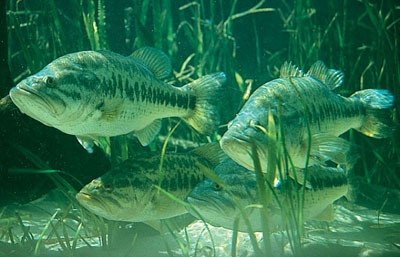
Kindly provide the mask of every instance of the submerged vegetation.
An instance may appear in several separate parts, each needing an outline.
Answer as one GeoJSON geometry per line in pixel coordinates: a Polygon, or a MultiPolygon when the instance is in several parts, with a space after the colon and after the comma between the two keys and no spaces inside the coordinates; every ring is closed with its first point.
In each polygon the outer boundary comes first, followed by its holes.
{"type": "MultiPolygon", "coordinates": [[[[256,0],[206,1],[200,0],[191,2],[166,0],[96,1],[69,0],[64,2],[51,0],[29,1],[11,1],[7,3],[7,13],[10,69],[15,83],[39,70],[54,59],[68,53],[85,50],[110,50],[126,55],[143,46],[153,46],[162,50],[170,56],[175,70],[169,81],[182,85],[203,75],[218,71],[225,71],[228,81],[221,110],[222,126],[212,137],[201,136],[175,119],[165,120],[162,134],[172,138],[198,143],[217,141],[226,129],[226,124],[232,119],[248,96],[256,87],[278,76],[279,67],[288,59],[301,67],[308,67],[317,60],[322,60],[330,67],[344,71],[346,75],[344,85],[336,92],[346,96],[360,89],[373,88],[389,89],[398,100],[400,96],[400,5],[397,1],[347,0],[329,0],[322,4],[316,0],[274,1],[256,0]]],[[[63,251],[72,256],[77,246],[77,241],[85,241],[82,230],[99,237],[103,246],[110,245],[114,223],[103,220],[80,208],[74,197],[77,189],[64,179],[65,174],[48,166],[23,147],[19,147],[21,154],[31,161],[37,171],[50,178],[70,203],[61,210],[49,214],[49,221],[36,239],[24,223],[24,218],[16,213],[11,224],[19,226],[21,233],[15,233],[13,228],[1,225],[1,240],[29,248],[30,253],[39,253],[42,245],[56,240],[63,251]]],[[[378,140],[365,137],[356,132],[351,131],[344,135],[358,147],[360,158],[354,168],[354,173],[364,179],[367,183],[400,189],[400,136],[397,130],[391,138],[378,140]]],[[[291,216],[288,223],[287,235],[293,252],[299,254],[303,232],[300,202],[298,210],[287,211],[291,216]]],[[[111,148],[107,150],[111,155],[113,165],[129,157],[129,151],[136,151],[125,136],[111,139],[111,148]]],[[[280,172],[285,172],[290,166],[282,152],[282,137],[270,144],[271,159],[269,169],[275,171],[275,165],[285,166],[280,172]]],[[[273,196],[270,192],[272,177],[265,178],[258,165],[257,152],[252,152],[259,181],[258,188],[264,196],[264,207],[273,196]]],[[[269,228],[265,225],[263,247],[259,246],[255,236],[250,236],[254,250],[260,254],[270,250],[269,228]]],[[[153,143],[150,148],[164,153],[167,145],[153,143]]],[[[176,237],[180,242],[183,254],[189,256],[189,251],[183,239],[176,237]]],[[[397,99],[393,117],[398,121],[400,106],[397,99]]],[[[235,232],[232,238],[232,256],[236,256],[235,237],[235,232]]],[[[268,131],[276,129],[272,126],[268,131]]]]}

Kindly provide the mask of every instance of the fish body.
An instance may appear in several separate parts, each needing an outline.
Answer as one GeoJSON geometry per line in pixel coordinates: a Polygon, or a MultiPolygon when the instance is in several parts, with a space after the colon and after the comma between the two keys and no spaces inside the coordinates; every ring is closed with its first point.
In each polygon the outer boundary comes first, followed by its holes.
{"type": "MultiPolygon", "coordinates": [[[[184,206],[172,199],[157,188],[160,187],[180,200],[184,200],[186,196],[190,193],[199,182],[203,181],[205,177],[204,170],[212,170],[215,166],[211,160],[198,153],[201,151],[192,151],[188,153],[166,153],[163,158],[161,173],[159,167],[161,160],[160,154],[156,153],[142,153],[125,161],[119,165],[113,168],[102,176],[83,187],[76,197],[80,204],[92,212],[107,219],[112,220],[136,222],[146,222],[169,218],[183,214],[187,212],[184,206]]],[[[214,155],[212,147],[207,147],[209,152],[214,155]]]]}
{"type": "MultiPolygon", "coordinates": [[[[235,218],[239,218],[238,230],[242,232],[259,231],[263,231],[260,212],[261,208],[255,206],[260,206],[261,203],[257,187],[256,174],[231,160],[222,163],[215,168],[215,172],[220,180],[218,183],[208,178],[199,184],[188,196],[185,200],[193,207],[188,209],[189,213],[200,219],[214,226],[221,226],[228,229],[234,229],[235,218]],[[241,213],[240,208],[243,208],[251,225],[251,229],[248,228],[241,213]]],[[[303,220],[316,219],[321,220],[331,220],[333,215],[332,203],[347,193],[349,187],[346,176],[343,170],[339,168],[330,168],[318,165],[308,167],[306,176],[308,185],[304,190],[303,220]]],[[[293,188],[295,181],[289,177],[286,184],[279,184],[273,188],[274,191],[271,202],[267,205],[267,223],[271,231],[277,231],[285,228],[285,222],[290,219],[287,210],[297,210],[302,193],[303,187],[299,184],[293,188]],[[286,208],[280,208],[284,204],[286,208]],[[291,186],[290,190],[288,190],[288,186],[291,186]],[[290,205],[290,200],[293,205],[290,205]]],[[[303,173],[304,169],[298,169],[296,172],[303,173]]]]}
{"type": "Polygon", "coordinates": [[[294,166],[304,168],[306,164],[307,154],[310,149],[309,164],[320,163],[331,160],[339,164],[350,164],[355,159],[355,155],[349,151],[351,144],[338,136],[350,129],[355,129],[368,136],[378,138],[389,137],[392,132],[391,108],[395,97],[386,90],[374,90],[370,89],[359,91],[347,98],[336,94],[332,90],[340,86],[343,79],[343,73],[337,70],[329,69],[321,62],[316,62],[305,74],[295,66],[286,63],[281,67],[281,77],[261,86],[254,92],[238,114],[231,122],[227,131],[220,140],[221,146],[228,156],[250,170],[254,170],[253,161],[250,154],[252,141],[256,145],[261,161],[262,169],[266,172],[266,162],[268,154],[268,139],[266,133],[268,126],[268,114],[272,114],[277,131],[283,135],[285,144],[286,150],[294,166]]]}
{"type": "Polygon", "coordinates": [[[180,88],[173,86],[162,81],[172,70],[169,58],[162,52],[153,48],[146,47],[137,50],[130,56],[122,56],[118,54],[106,51],[86,51],[69,54],[56,59],[39,72],[27,78],[10,90],[10,98],[22,112],[48,126],[54,127],[67,134],[76,135],[84,147],[90,150],[93,143],[99,136],[115,136],[134,132],[142,144],[146,145],[153,140],[161,126],[160,118],[171,117],[181,117],[199,132],[205,134],[210,134],[216,129],[219,121],[218,113],[216,105],[226,76],[222,72],[204,76],[180,88]]]}

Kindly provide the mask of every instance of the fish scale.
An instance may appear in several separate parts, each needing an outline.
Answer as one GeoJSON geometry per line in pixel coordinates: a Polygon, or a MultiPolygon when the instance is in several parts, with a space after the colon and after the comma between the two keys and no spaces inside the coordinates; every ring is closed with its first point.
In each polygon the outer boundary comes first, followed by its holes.
{"type": "Polygon", "coordinates": [[[377,138],[389,137],[393,131],[392,108],[394,100],[393,96],[388,90],[370,89],[358,91],[347,98],[341,96],[331,91],[342,84],[343,76],[342,72],[328,68],[321,62],[316,62],[305,74],[296,66],[286,63],[281,67],[281,77],[261,85],[250,97],[237,116],[230,123],[227,130],[220,140],[221,147],[231,158],[250,170],[254,170],[253,161],[251,154],[252,144],[256,145],[260,158],[263,172],[267,171],[268,149],[268,135],[264,134],[268,126],[268,112],[272,112],[278,133],[282,132],[285,139],[286,151],[294,166],[301,168],[316,163],[322,164],[329,160],[339,164],[352,166],[357,156],[350,147],[350,143],[338,136],[352,128],[366,135],[377,138]]]}
{"type": "Polygon", "coordinates": [[[133,133],[143,145],[147,145],[155,138],[161,127],[160,119],[168,117],[180,117],[202,134],[211,134],[218,128],[219,122],[218,107],[223,85],[226,79],[224,73],[220,72],[206,75],[182,87],[175,87],[162,80],[171,73],[172,68],[168,57],[160,51],[153,48],[146,47],[137,50],[130,56],[125,57],[118,54],[106,51],[86,51],[65,55],[53,61],[36,74],[23,80],[15,87],[10,90],[11,99],[21,111],[46,125],[54,127],[65,133],[77,136],[78,140],[88,151],[92,151],[93,144],[99,141],[99,137],[123,135],[133,133]]]}
{"type": "Polygon", "coordinates": [[[161,156],[159,153],[149,152],[143,152],[139,153],[111,169],[101,177],[94,180],[82,188],[76,197],[81,204],[90,211],[98,215],[111,220],[116,220],[136,222],[150,221],[168,218],[180,215],[187,212],[183,205],[157,189],[158,186],[180,200],[184,200],[187,195],[196,187],[198,183],[204,180],[206,173],[211,171],[225,156],[222,152],[217,144],[208,144],[187,153],[167,153],[161,156]],[[161,170],[159,166],[162,161],[162,165],[161,170]]]}
{"type": "MultiPolygon", "coordinates": [[[[308,112],[310,125],[311,129],[318,132],[327,133],[331,133],[337,136],[348,130],[348,126],[355,127],[359,127],[361,123],[362,108],[362,104],[359,102],[344,98],[339,96],[333,97],[331,90],[321,82],[316,81],[313,77],[308,78],[294,78],[290,79],[295,83],[298,88],[298,93],[302,98],[307,99],[305,105],[299,101],[296,107],[301,110],[305,108],[308,112]],[[345,128],[332,125],[339,121],[343,119],[347,120],[345,128]],[[326,127],[320,127],[322,123],[326,127]]],[[[288,95],[287,98],[294,98],[295,96],[288,95]]],[[[285,81],[278,81],[284,85],[285,81]]]]}
{"type": "MultiPolygon", "coordinates": [[[[331,168],[318,165],[308,167],[306,171],[302,169],[296,169],[298,178],[306,173],[307,188],[288,178],[280,184],[271,188],[274,196],[264,209],[258,207],[262,202],[258,191],[256,174],[248,170],[231,160],[227,160],[218,165],[214,170],[219,179],[218,183],[208,178],[200,183],[184,200],[190,204],[189,213],[198,218],[214,226],[221,226],[228,229],[244,232],[264,231],[260,211],[266,210],[267,222],[271,232],[285,229],[292,217],[293,213],[297,214],[300,200],[303,204],[301,212],[303,221],[315,219],[328,221],[333,219],[333,210],[332,205],[334,201],[346,195],[350,186],[344,170],[337,168],[331,168]],[[242,211],[244,212],[251,225],[252,231],[247,226],[242,211]]],[[[297,217],[294,222],[299,222],[297,217]]]]}

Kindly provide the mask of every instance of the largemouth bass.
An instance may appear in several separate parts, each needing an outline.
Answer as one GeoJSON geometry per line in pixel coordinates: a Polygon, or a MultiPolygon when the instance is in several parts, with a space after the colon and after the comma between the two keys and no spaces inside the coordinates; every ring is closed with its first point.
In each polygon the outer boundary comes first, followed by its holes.
{"type": "MultiPolygon", "coordinates": [[[[256,174],[248,170],[231,160],[222,163],[215,168],[215,172],[220,180],[220,184],[208,178],[199,184],[188,196],[185,200],[193,207],[188,209],[189,213],[198,218],[214,226],[221,226],[228,229],[233,229],[234,225],[235,219],[239,218],[238,230],[242,232],[259,231],[263,231],[260,212],[260,205],[261,203],[257,187],[256,174]],[[246,224],[240,210],[242,208],[245,212],[247,217],[250,222],[251,228],[250,230],[246,224]]],[[[304,190],[303,220],[315,219],[320,220],[333,220],[333,202],[346,194],[348,190],[348,184],[346,175],[342,169],[338,168],[330,168],[322,166],[311,166],[307,168],[306,177],[308,185],[304,190]]],[[[267,207],[267,211],[266,215],[268,224],[271,231],[277,231],[285,228],[285,223],[289,218],[290,212],[287,210],[297,210],[302,196],[303,187],[299,184],[294,187],[294,180],[288,177],[285,186],[282,184],[277,185],[273,188],[274,194],[271,201],[267,207]],[[290,189],[288,182],[292,183],[290,189]],[[286,208],[280,208],[284,204],[286,208]],[[293,205],[289,205],[291,200],[293,205]]],[[[298,174],[305,172],[301,169],[297,169],[298,174]]]]}
{"type": "Polygon", "coordinates": [[[308,165],[321,164],[328,160],[332,161],[338,164],[352,164],[356,158],[356,154],[350,152],[350,143],[338,136],[350,129],[354,129],[368,136],[376,138],[383,138],[391,135],[393,129],[390,109],[393,105],[394,97],[389,91],[369,89],[358,91],[347,98],[336,94],[332,90],[340,86],[343,80],[343,72],[329,69],[321,62],[316,62],[305,74],[297,67],[287,63],[282,66],[280,77],[261,86],[254,92],[238,114],[231,122],[220,142],[222,148],[229,157],[250,170],[254,170],[253,161],[250,154],[252,141],[256,145],[261,161],[262,169],[265,173],[268,153],[268,138],[267,133],[269,112],[272,114],[277,132],[278,139],[278,131],[284,139],[286,151],[294,166],[304,168],[309,157],[308,165]]]}
{"type": "Polygon", "coordinates": [[[86,51],[69,54],[56,59],[37,73],[20,82],[17,86],[11,89],[10,94],[11,99],[22,112],[48,126],[52,126],[67,134],[76,135],[79,141],[88,151],[92,150],[93,143],[101,136],[115,136],[134,132],[142,145],[147,145],[152,141],[159,131],[161,126],[161,118],[170,117],[180,117],[201,133],[210,134],[217,128],[219,121],[217,104],[225,78],[224,73],[220,72],[204,76],[180,88],[172,86],[161,80],[171,73],[172,68],[169,58],[162,52],[153,48],[146,47],[137,50],[130,56],[125,57],[115,53],[104,51],[86,51]]]}
{"type": "Polygon", "coordinates": [[[168,153],[164,154],[162,169],[160,173],[159,166],[161,161],[161,157],[159,153],[142,153],[125,161],[119,165],[113,168],[102,176],[83,187],[76,197],[80,204],[95,214],[110,220],[137,222],[146,222],[169,218],[183,214],[187,212],[183,205],[177,202],[158,190],[157,186],[163,189],[182,201],[198,183],[204,180],[205,176],[204,170],[213,170],[219,160],[219,154],[223,154],[218,145],[206,145],[187,153],[168,153]]]}

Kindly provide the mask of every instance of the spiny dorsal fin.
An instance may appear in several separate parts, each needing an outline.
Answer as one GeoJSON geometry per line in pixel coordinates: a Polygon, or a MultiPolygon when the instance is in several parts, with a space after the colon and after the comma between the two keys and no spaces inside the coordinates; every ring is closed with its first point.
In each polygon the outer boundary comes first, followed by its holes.
{"type": "Polygon", "coordinates": [[[131,57],[138,59],[144,63],[154,74],[157,78],[161,79],[165,78],[169,75],[170,75],[172,71],[172,67],[171,62],[168,56],[163,52],[155,48],[148,47],[144,47],[137,50],[131,54],[131,57]]]}
{"type": "Polygon", "coordinates": [[[300,77],[304,76],[304,74],[302,70],[298,67],[290,62],[285,62],[282,66],[280,70],[280,78],[300,77]]]}
{"type": "Polygon", "coordinates": [[[229,159],[229,157],[223,152],[218,143],[209,143],[207,144],[206,144],[196,148],[197,149],[192,150],[192,154],[193,153],[206,159],[212,166],[216,166],[225,160],[229,159]]]}
{"type": "Polygon", "coordinates": [[[318,61],[312,65],[308,71],[307,74],[319,80],[325,84],[332,90],[333,90],[338,87],[343,83],[343,79],[344,75],[342,71],[332,69],[328,69],[322,61],[318,61]]]}

